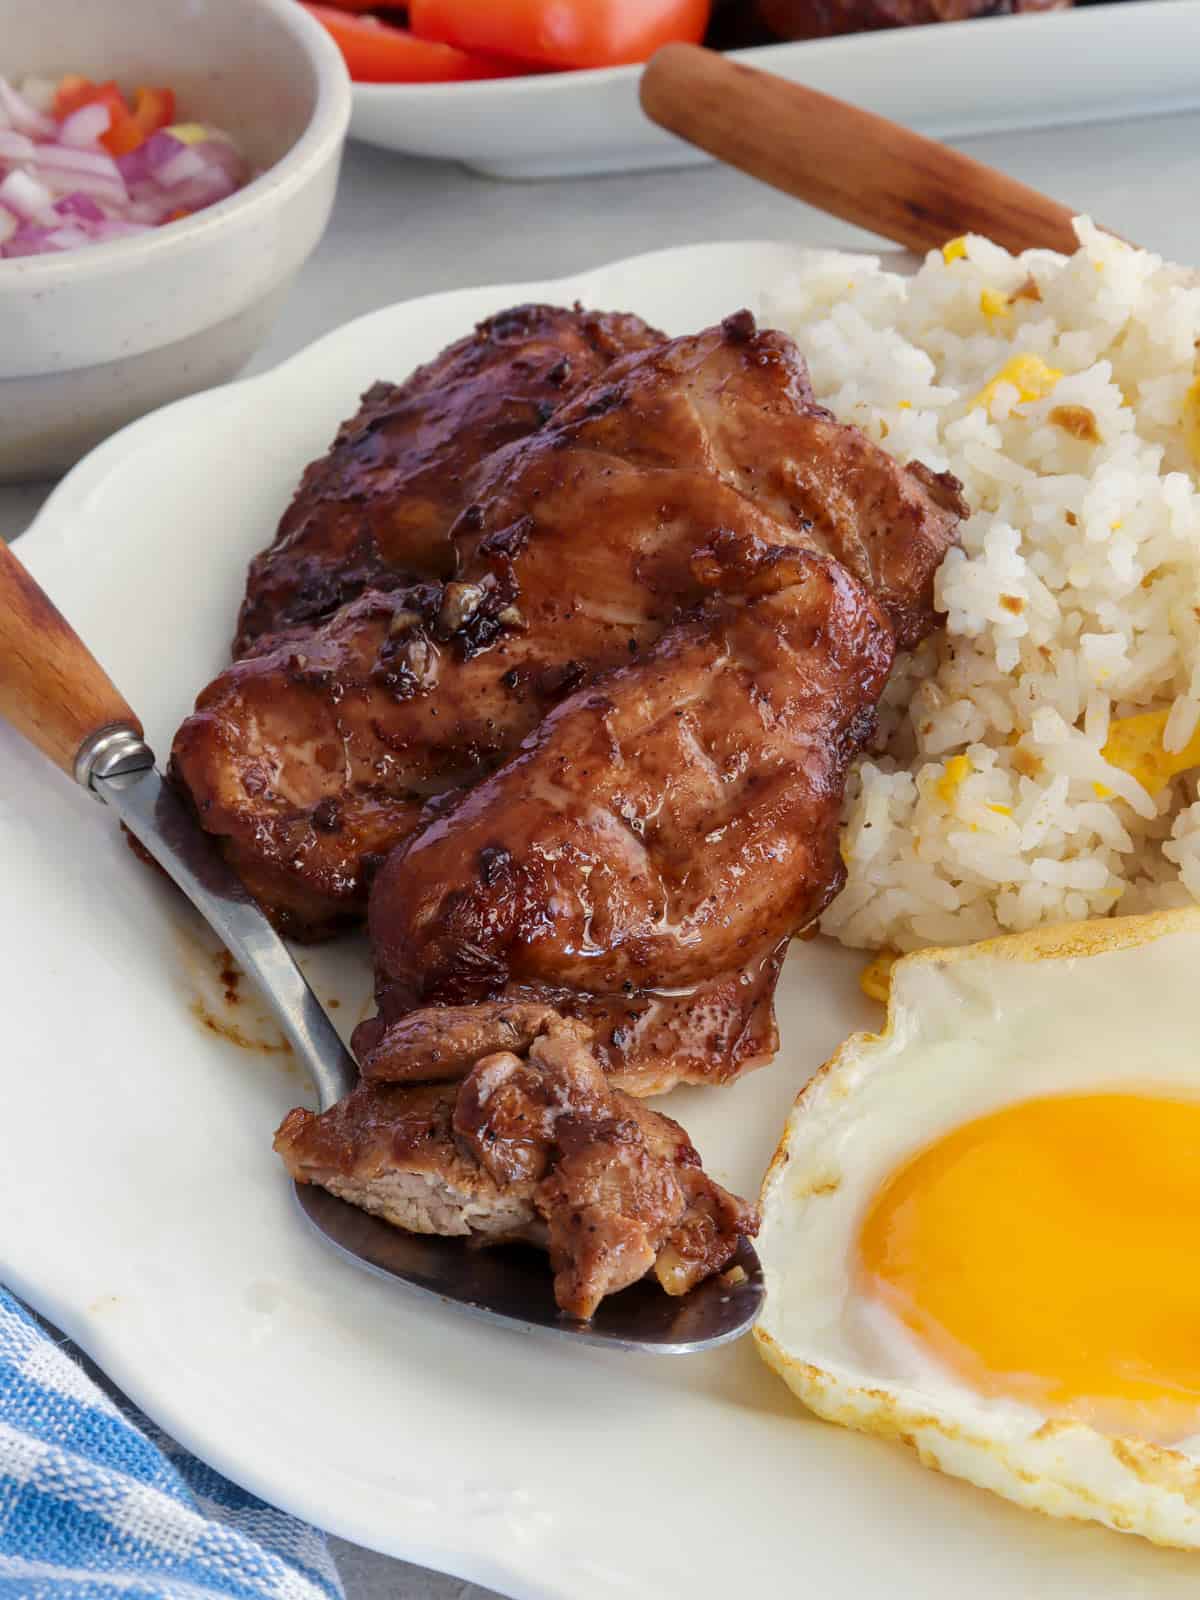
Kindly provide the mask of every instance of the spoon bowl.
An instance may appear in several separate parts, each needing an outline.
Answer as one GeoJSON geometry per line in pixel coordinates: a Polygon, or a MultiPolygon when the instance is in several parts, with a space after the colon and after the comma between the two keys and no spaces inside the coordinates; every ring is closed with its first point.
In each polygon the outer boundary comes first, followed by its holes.
{"type": "Polygon", "coordinates": [[[503,1324],[522,1332],[553,1335],[583,1343],[647,1354],[682,1355],[728,1343],[748,1331],[758,1316],[765,1294],[762,1269],[753,1247],[744,1237],[730,1266],[681,1297],[668,1296],[649,1278],[603,1300],[590,1322],[566,1318],[555,1303],[546,1256],[531,1245],[505,1245],[475,1249],[456,1239],[403,1232],[314,1185],[295,1185],[298,1204],[310,1224],[325,1241],[357,1265],[485,1321],[503,1324]]]}

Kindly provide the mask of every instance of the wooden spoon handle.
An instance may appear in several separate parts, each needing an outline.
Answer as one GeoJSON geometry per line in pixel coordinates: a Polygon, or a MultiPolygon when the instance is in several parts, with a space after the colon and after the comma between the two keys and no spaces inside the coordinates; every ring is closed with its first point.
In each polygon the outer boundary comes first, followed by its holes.
{"type": "Polygon", "coordinates": [[[0,538],[0,715],[65,773],[74,777],[76,756],[85,742],[104,729],[127,726],[141,736],[142,728],[136,716],[72,628],[29,573],[0,538]]]}
{"type": "Polygon", "coordinates": [[[647,65],[641,81],[641,103],[650,119],[727,163],[822,210],[916,250],[939,247],[952,237],[969,232],[982,233],[1014,252],[1038,246],[1070,254],[1077,248],[1070,209],[970,158],[871,113],[696,46],[675,43],[662,48],[647,65]]]}

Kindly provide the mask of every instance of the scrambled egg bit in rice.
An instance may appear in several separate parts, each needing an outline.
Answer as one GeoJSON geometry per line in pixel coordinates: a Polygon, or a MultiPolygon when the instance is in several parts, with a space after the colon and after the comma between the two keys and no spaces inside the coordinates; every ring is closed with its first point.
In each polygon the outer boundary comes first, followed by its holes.
{"type": "Polygon", "coordinates": [[[853,946],[904,951],[933,943],[960,943],[1058,921],[1200,901],[1200,562],[1200,286],[1189,271],[1122,243],[1079,220],[1076,256],[1034,251],[1018,257],[971,235],[929,255],[914,277],[830,253],[778,290],[766,312],[796,336],[808,358],[818,396],[842,419],[856,423],[897,456],[957,474],[974,511],[938,579],[947,629],[898,666],[882,709],[878,750],[862,762],[848,789],[844,846],[849,882],[822,922],[825,931],[853,946]]]}

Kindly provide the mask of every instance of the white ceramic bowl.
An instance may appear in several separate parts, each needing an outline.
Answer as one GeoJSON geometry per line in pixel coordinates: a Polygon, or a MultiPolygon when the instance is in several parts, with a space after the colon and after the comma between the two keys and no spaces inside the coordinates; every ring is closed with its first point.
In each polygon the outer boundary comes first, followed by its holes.
{"type": "Polygon", "coordinates": [[[227,380],[243,366],[265,335],[296,272],[317,244],[329,218],[350,109],[350,85],[339,51],[294,0],[0,0],[0,71],[11,79],[81,72],[100,81],[113,76],[125,86],[162,83],[175,88],[182,116],[231,131],[260,175],[233,197],[145,236],[59,254],[0,261],[0,483],[60,472],[121,425],[169,401],[227,380]]]}

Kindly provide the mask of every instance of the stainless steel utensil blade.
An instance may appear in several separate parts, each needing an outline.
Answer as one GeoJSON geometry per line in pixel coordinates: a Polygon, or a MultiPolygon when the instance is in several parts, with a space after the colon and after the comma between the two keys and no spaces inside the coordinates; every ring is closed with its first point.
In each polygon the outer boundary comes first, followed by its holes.
{"type": "MultiPolygon", "coordinates": [[[[725,1343],[746,1332],[757,1318],[765,1293],[761,1266],[751,1244],[743,1239],[731,1268],[680,1298],[669,1297],[655,1284],[645,1281],[605,1300],[590,1323],[566,1319],[555,1305],[546,1258],[519,1247],[471,1251],[461,1240],[404,1233],[313,1185],[295,1185],[298,1206],[314,1229],[343,1255],[367,1270],[479,1317],[525,1331],[549,1332],[581,1342],[657,1354],[686,1354],[725,1343]]],[[[87,773],[90,788],[117,812],[128,829],[194,904],[262,994],[314,1084],[322,1110],[342,1099],[357,1083],[357,1066],[283,941],[174,790],[154,768],[148,747],[130,738],[102,768],[87,773]]]]}
{"type": "Polygon", "coordinates": [[[118,813],[128,829],[192,901],[245,972],[256,983],[317,1090],[322,1110],[348,1094],[357,1080],[357,1067],[282,939],[171,786],[151,767],[92,778],[93,790],[118,813]]]}

